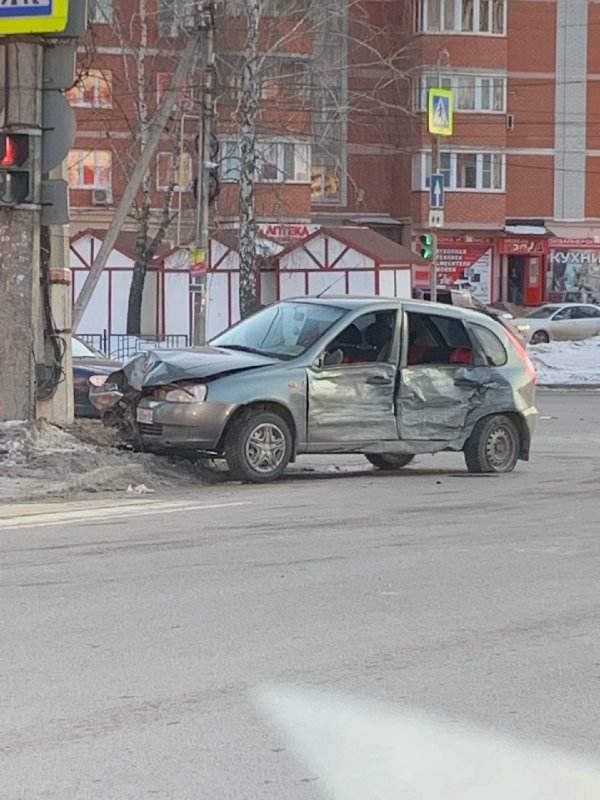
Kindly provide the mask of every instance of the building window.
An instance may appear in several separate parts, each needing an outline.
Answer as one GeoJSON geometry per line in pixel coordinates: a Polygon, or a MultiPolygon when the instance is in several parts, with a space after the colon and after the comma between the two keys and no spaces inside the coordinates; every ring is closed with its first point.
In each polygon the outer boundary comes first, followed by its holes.
{"type": "Polygon", "coordinates": [[[99,108],[110,108],[112,105],[112,73],[107,70],[90,69],[87,73],[81,76],[76,84],[67,94],[67,96],[72,106],[76,107],[99,108]]]}
{"type": "Polygon", "coordinates": [[[283,100],[296,103],[300,100],[308,100],[311,95],[311,80],[307,62],[296,59],[273,58],[267,59],[259,75],[260,95],[262,100],[271,103],[281,103],[283,100]]]}
{"type": "Polygon", "coordinates": [[[87,189],[108,188],[112,187],[112,152],[103,150],[70,150],[68,160],[69,187],[76,189],[87,189]]]}
{"type": "Polygon", "coordinates": [[[428,93],[430,88],[441,88],[453,90],[455,102],[455,111],[462,112],[506,113],[506,77],[495,75],[484,76],[473,73],[447,73],[441,77],[441,85],[436,71],[431,70],[417,77],[413,85],[413,108],[415,112],[425,112],[428,108],[428,93]]]}
{"type": "MultiPolygon", "coordinates": [[[[505,185],[505,158],[503,154],[499,153],[464,151],[442,152],[440,156],[441,172],[444,176],[446,190],[453,191],[503,192],[505,185]]],[[[423,191],[429,188],[432,169],[431,152],[423,152],[416,155],[413,165],[413,191],[423,191]]]]}
{"type": "Polygon", "coordinates": [[[505,35],[506,27],[507,0],[416,0],[415,15],[415,31],[421,33],[455,33],[497,35],[505,35]]]}
{"type": "Polygon", "coordinates": [[[168,38],[177,37],[184,29],[193,27],[194,23],[194,8],[195,4],[194,0],[159,0],[158,26],[159,30],[159,36],[162,38],[168,38]]]}
{"type": "MultiPolygon", "coordinates": [[[[256,181],[266,183],[310,183],[310,146],[306,143],[283,140],[270,140],[260,139],[257,144],[256,181]]],[[[228,182],[238,182],[240,177],[240,157],[241,149],[239,139],[226,139],[221,141],[221,180],[228,182]]]]}
{"type": "Polygon", "coordinates": [[[178,175],[174,175],[173,166],[173,154],[164,152],[157,155],[157,178],[156,182],[157,190],[164,191],[169,190],[174,179],[176,179],[172,189],[177,192],[188,192],[192,190],[193,184],[193,167],[191,155],[185,152],[180,154],[180,159],[178,175]]]}
{"type": "Polygon", "coordinates": [[[90,0],[89,11],[89,21],[92,23],[108,24],[113,22],[114,15],[113,0],[90,0]]]}
{"type": "MultiPolygon", "coordinates": [[[[261,11],[262,16],[277,17],[289,17],[303,15],[309,15],[311,11],[311,0],[263,0],[261,11]]],[[[224,10],[226,15],[233,16],[244,15],[248,12],[247,0],[224,0],[224,10]]]]}
{"type": "Polygon", "coordinates": [[[325,165],[313,164],[311,170],[312,177],[311,188],[311,199],[313,203],[318,203],[339,202],[341,198],[341,190],[342,186],[341,175],[341,171],[339,165],[325,165]]]}

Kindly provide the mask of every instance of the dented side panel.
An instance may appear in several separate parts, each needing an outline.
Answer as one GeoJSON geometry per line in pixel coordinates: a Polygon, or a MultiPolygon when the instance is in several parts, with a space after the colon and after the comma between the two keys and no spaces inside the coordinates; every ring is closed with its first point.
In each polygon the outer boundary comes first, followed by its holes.
{"type": "Polygon", "coordinates": [[[397,371],[395,365],[387,363],[373,363],[357,365],[346,365],[320,369],[308,368],[308,442],[336,443],[366,441],[398,440],[398,432],[395,414],[395,388],[397,371]]]}
{"type": "Polygon", "coordinates": [[[403,440],[429,440],[450,442],[465,441],[477,420],[486,414],[488,405],[491,413],[505,402],[514,407],[511,385],[500,379],[487,367],[460,368],[449,366],[422,366],[406,367],[401,371],[401,380],[398,401],[398,420],[400,435],[403,440]]]}

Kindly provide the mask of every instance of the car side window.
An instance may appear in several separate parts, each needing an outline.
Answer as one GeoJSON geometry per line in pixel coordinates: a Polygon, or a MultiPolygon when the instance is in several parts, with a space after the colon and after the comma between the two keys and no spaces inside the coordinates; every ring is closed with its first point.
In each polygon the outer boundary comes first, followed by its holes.
{"type": "Polygon", "coordinates": [[[427,365],[440,365],[459,366],[470,365],[473,360],[473,345],[465,325],[462,320],[454,317],[430,314],[408,312],[408,353],[407,362],[408,366],[427,365]]]}
{"type": "Polygon", "coordinates": [[[493,366],[498,367],[503,366],[507,363],[508,357],[505,347],[497,336],[487,328],[477,324],[472,324],[472,330],[480,345],[486,360],[488,366],[493,366]]]}
{"type": "Polygon", "coordinates": [[[600,317],[600,309],[596,309],[591,307],[585,306],[579,306],[573,309],[575,319],[594,319],[600,317]]]}
{"type": "Polygon", "coordinates": [[[561,321],[568,320],[572,319],[573,315],[573,309],[569,307],[570,308],[564,308],[557,312],[552,319],[555,321],[561,321]]]}
{"type": "Polygon", "coordinates": [[[326,356],[328,365],[348,365],[390,361],[392,354],[392,348],[397,316],[397,311],[383,311],[363,315],[355,320],[334,338],[327,347],[326,356]]]}

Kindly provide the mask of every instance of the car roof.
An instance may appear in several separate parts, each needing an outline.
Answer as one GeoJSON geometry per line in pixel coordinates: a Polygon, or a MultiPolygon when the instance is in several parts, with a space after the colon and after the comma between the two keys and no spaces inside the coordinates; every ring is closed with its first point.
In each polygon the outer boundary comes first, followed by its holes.
{"type": "Polygon", "coordinates": [[[479,322],[487,316],[478,310],[465,308],[459,306],[433,302],[424,300],[409,299],[379,296],[339,295],[328,295],[327,297],[307,296],[286,298],[283,302],[298,302],[334,306],[351,311],[364,309],[366,311],[375,311],[382,306],[395,306],[417,313],[431,313],[438,312],[446,316],[465,317],[479,322]]]}

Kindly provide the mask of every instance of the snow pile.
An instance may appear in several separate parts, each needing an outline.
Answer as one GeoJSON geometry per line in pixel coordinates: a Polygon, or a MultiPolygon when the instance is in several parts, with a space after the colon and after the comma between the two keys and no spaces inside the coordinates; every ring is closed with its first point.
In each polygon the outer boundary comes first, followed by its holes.
{"type": "Polygon", "coordinates": [[[539,385],[546,386],[575,385],[579,386],[592,385],[600,385],[600,335],[592,338],[580,341],[553,342],[529,346],[529,352],[537,371],[539,385]]]}
{"type": "Polygon", "coordinates": [[[194,465],[186,461],[118,450],[113,446],[106,446],[106,436],[100,423],[89,423],[84,431],[76,427],[74,435],[42,420],[32,422],[18,422],[0,423],[0,500],[14,499],[25,500],[54,496],[64,496],[82,492],[127,491],[129,486],[135,487],[144,486],[148,492],[165,487],[198,488],[203,482],[201,473],[194,465]],[[94,443],[97,434],[98,444],[94,443]]]}

